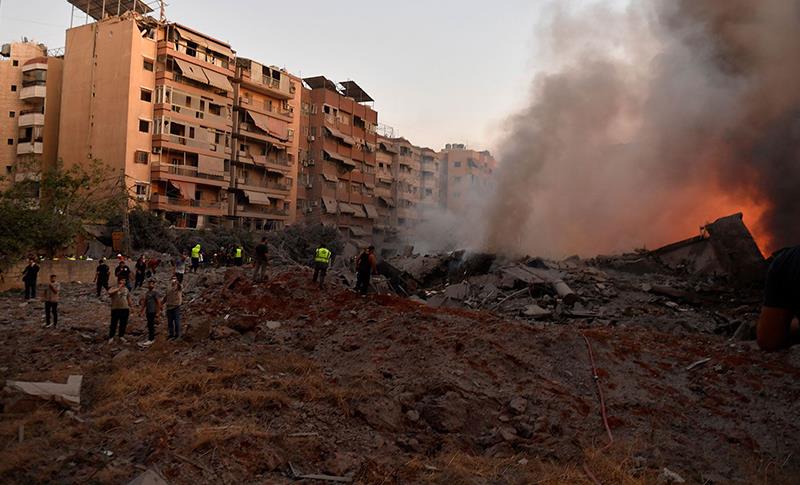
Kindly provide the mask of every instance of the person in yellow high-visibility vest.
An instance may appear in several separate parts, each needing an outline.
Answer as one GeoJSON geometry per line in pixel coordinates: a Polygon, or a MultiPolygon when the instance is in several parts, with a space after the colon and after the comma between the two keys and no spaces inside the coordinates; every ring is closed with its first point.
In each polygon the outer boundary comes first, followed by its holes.
{"type": "Polygon", "coordinates": [[[323,287],[326,274],[332,258],[332,252],[328,249],[324,243],[321,243],[315,252],[314,261],[314,272],[312,280],[314,283],[318,282],[321,290],[323,287]]]}
{"type": "Polygon", "coordinates": [[[196,273],[199,266],[201,253],[201,246],[198,242],[191,250],[191,268],[192,272],[196,273]]]}
{"type": "Polygon", "coordinates": [[[235,266],[242,266],[243,262],[243,248],[239,245],[238,244],[235,248],[234,253],[234,260],[235,266]]]}

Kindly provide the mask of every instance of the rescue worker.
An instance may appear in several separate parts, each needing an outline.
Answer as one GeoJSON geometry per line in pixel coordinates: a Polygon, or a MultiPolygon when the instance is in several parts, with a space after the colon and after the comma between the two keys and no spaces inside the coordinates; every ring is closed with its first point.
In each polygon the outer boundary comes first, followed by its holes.
{"type": "Polygon", "coordinates": [[[234,251],[234,262],[235,266],[239,267],[242,266],[243,262],[243,249],[240,245],[236,245],[234,251]]]}
{"type": "Polygon", "coordinates": [[[327,271],[331,261],[332,253],[323,242],[315,251],[314,264],[314,272],[312,282],[318,282],[321,290],[324,286],[324,282],[327,271]]]}
{"type": "Polygon", "coordinates": [[[374,254],[374,246],[368,246],[359,256],[356,263],[357,279],[355,290],[362,295],[366,295],[368,291],[372,274],[377,274],[377,260],[374,254]]]}
{"type": "Polygon", "coordinates": [[[191,250],[191,272],[196,273],[200,263],[201,251],[201,246],[198,242],[191,250]]]}
{"type": "Polygon", "coordinates": [[[800,319],[800,246],[783,249],[776,253],[767,273],[764,299],[757,327],[757,343],[762,350],[771,351],[784,349],[800,342],[800,331],[792,322],[794,318],[800,319]]]}

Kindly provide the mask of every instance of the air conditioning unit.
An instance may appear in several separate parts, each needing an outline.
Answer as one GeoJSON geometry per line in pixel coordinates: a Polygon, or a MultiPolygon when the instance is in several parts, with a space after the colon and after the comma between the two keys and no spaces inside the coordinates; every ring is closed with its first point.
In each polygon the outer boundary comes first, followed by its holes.
{"type": "Polygon", "coordinates": [[[153,147],[152,149],[152,153],[155,154],[161,154],[162,150],[162,147],[153,147]]]}
{"type": "Polygon", "coordinates": [[[315,165],[315,161],[312,159],[306,161],[306,166],[313,166],[315,165]]]}
{"type": "Polygon", "coordinates": [[[318,207],[319,203],[318,201],[311,201],[310,203],[311,207],[318,207]]]}
{"type": "Polygon", "coordinates": [[[309,208],[306,208],[305,212],[310,214],[311,212],[312,214],[313,210],[311,207],[307,207],[309,208]]]}
{"type": "Polygon", "coordinates": [[[308,137],[308,141],[310,142],[314,142],[316,138],[314,137],[316,136],[310,135],[308,137]]]}
{"type": "Polygon", "coordinates": [[[145,194],[137,194],[136,197],[137,200],[140,201],[146,201],[147,199],[147,195],[145,194]]]}

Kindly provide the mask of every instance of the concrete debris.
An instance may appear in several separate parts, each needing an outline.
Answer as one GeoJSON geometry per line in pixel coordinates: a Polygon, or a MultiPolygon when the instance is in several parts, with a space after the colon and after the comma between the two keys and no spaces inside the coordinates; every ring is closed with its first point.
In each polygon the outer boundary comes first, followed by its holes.
{"type": "Polygon", "coordinates": [[[534,319],[551,317],[553,312],[546,310],[535,304],[530,305],[526,306],[523,315],[534,318],[534,319]]]}
{"type": "Polygon", "coordinates": [[[509,409],[518,414],[522,414],[526,411],[528,404],[527,399],[518,396],[514,398],[510,401],[508,405],[509,409]]]}
{"type": "Polygon", "coordinates": [[[149,469],[144,472],[129,482],[128,481],[128,485],[169,485],[167,481],[157,472],[151,469],[149,469]]]}
{"type": "Polygon", "coordinates": [[[685,479],[677,473],[672,471],[668,468],[664,467],[661,472],[658,478],[658,484],[677,484],[686,483],[685,479]]]}
{"type": "Polygon", "coordinates": [[[72,375],[68,377],[66,384],[60,384],[49,382],[38,382],[16,381],[10,380],[6,381],[6,389],[17,390],[29,395],[39,397],[46,400],[51,400],[77,409],[80,405],[80,395],[83,375],[72,375]]]}

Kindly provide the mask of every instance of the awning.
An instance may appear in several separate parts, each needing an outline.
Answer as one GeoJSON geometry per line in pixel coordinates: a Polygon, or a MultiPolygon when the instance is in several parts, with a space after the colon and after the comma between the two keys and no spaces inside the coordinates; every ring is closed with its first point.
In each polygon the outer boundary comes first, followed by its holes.
{"type": "Polygon", "coordinates": [[[394,201],[390,198],[381,196],[378,198],[383,201],[388,207],[395,207],[396,205],[394,201]]]}
{"type": "Polygon", "coordinates": [[[353,235],[357,237],[361,237],[370,236],[371,232],[364,228],[360,226],[350,226],[348,228],[353,235]]]}
{"type": "Polygon", "coordinates": [[[326,213],[331,214],[336,214],[337,210],[337,203],[335,199],[328,197],[322,197],[322,202],[326,213]]]}
{"type": "Polygon", "coordinates": [[[332,159],[340,162],[345,165],[355,168],[356,167],[356,163],[350,159],[339,154],[330,152],[326,150],[324,152],[332,159]]]}
{"type": "Polygon", "coordinates": [[[351,205],[347,203],[341,202],[339,202],[338,205],[339,212],[343,214],[354,214],[355,212],[354,206],[351,205]]]}
{"type": "Polygon", "coordinates": [[[203,68],[203,70],[208,79],[210,84],[213,86],[228,92],[232,92],[233,88],[227,77],[221,74],[209,69],[203,68]]]}
{"type": "Polygon", "coordinates": [[[352,209],[353,208],[354,212],[354,216],[358,218],[368,218],[367,214],[362,205],[358,204],[351,204],[352,209]]]}
{"type": "Polygon", "coordinates": [[[321,174],[324,179],[325,180],[329,182],[338,182],[338,177],[322,172],[324,173],[321,174]]]}
{"type": "Polygon", "coordinates": [[[380,177],[378,178],[379,182],[387,184],[390,184],[394,181],[390,178],[382,177],[380,177]]]}
{"type": "Polygon", "coordinates": [[[229,58],[233,58],[233,52],[230,48],[219,43],[183,28],[176,26],[174,27],[182,39],[193,42],[208,49],[226,56],[229,58]]]}
{"type": "Polygon", "coordinates": [[[365,179],[364,182],[363,182],[366,187],[373,189],[375,188],[375,185],[373,181],[365,179]]]}
{"type": "Polygon", "coordinates": [[[377,219],[378,215],[376,207],[370,204],[364,204],[364,208],[367,214],[367,217],[371,219],[377,219]]]}
{"type": "Polygon", "coordinates": [[[267,116],[250,110],[245,110],[252,120],[257,127],[266,133],[269,133],[269,125],[267,116]]]}
{"type": "Polygon", "coordinates": [[[267,195],[263,193],[245,190],[244,192],[248,200],[251,204],[264,205],[268,206],[271,205],[270,201],[267,195]]]}
{"type": "Polygon", "coordinates": [[[183,75],[184,76],[195,81],[205,84],[209,84],[209,80],[205,74],[205,70],[201,67],[190,63],[178,58],[173,58],[179,67],[183,75]]]}
{"type": "Polygon", "coordinates": [[[399,152],[394,146],[391,142],[381,141],[380,144],[383,148],[386,151],[392,153],[399,153],[399,152]]]}
{"type": "Polygon", "coordinates": [[[371,142],[366,142],[366,145],[369,150],[369,151],[374,152],[377,150],[377,144],[369,143],[371,142]]]}
{"type": "Polygon", "coordinates": [[[328,131],[330,135],[341,140],[346,144],[351,146],[355,144],[355,140],[351,137],[342,133],[334,128],[327,126],[323,127],[328,131]]]}

